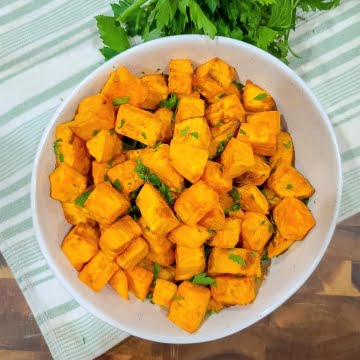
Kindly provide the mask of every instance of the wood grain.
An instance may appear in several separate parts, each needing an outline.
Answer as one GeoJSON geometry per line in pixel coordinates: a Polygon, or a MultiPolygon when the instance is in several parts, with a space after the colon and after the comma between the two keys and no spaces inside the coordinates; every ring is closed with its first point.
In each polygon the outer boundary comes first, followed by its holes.
{"type": "MultiPolygon", "coordinates": [[[[321,263],[306,284],[282,306],[267,317],[243,331],[220,340],[201,344],[174,346],[146,341],[132,336],[97,359],[99,360],[245,360],[249,359],[264,360],[286,359],[297,360],[312,359],[349,360],[360,359],[360,213],[338,225],[332,241],[321,263]]],[[[5,263],[0,255],[0,359],[15,360],[31,359],[42,360],[51,359],[51,355],[23,296],[5,263]]]]}

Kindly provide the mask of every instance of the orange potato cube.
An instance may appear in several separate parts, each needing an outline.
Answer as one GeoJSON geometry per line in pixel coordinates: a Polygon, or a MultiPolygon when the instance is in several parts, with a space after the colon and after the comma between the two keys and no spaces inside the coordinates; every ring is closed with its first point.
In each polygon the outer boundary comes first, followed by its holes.
{"type": "Polygon", "coordinates": [[[220,230],[224,229],[226,224],[225,221],[225,215],[221,205],[220,201],[216,206],[205,215],[198,223],[200,225],[208,229],[217,231],[220,230]]]}
{"type": "Polygon", "coordinates": [[[85,284],[97,292],[101,290],[106,284],[112,276],[119,268],[115,261],[100,250],[96,254],[83,268],[80,272],[78,278],[85,284]]]}
{"type": "Polygon", "coordinates": [[[224,308],[224,305],[216,301],[212,298],[211,298],[209,303],[208,306],[208,312],[215,312],[217,313],[224,308]]]}
{"type": "Polygon", "coordinates": [[[109,78],[105,84],[101,92],[108,100],[111,104],[116,98],[129,97],[128,104],[136,106],[140,106],[146,99],[148,95],[148,86],[138,78],[132,74],[123,66],[120,66],[117,70],[110,74],[109,78]]]}
{"type": "Polygon", "coordinates": [[[150,251],[146,258],[151,261],[160,265],[166,267],[174,263],[175,259],[175,255],[174,250],[173,248],[170,248],[166,251],[156,252],[150,251]]]}
{"type": "Polygon", "coordinates": [[[210,276],[214,276],[227,273],[228,274],[250,276],[254,276],[261,277],[261,269],[260,256],[258,252],[240,248],[226,249],[215,247],[211,251],[208,260],[208,273],[210,276]]]}
{"type": "Polygon", "coordinates": [[[165,267],[161,267],[158,275],[158,279],[161,279],[174,282],[175,280],[175,271],[176,273],[175,267],[171,266],[167,266],[165,267]]]}
{"type": "Polygon", "coordinates": [[[223,230],[217,231],[214,235],[210,240],[209,245],[214,246],[221,248],[234,248],[239,241],[240,234],[241,228],[241,220],[237,218],[232,218],[230,217],[225,219],[225,227],[223,230]]]}
{"type": "Polygon", "coordinates": [[[67,222],[73,225],[76,225],[80,223],[84,223],[84,224],[88,223],[94,226],[96,222],[92,219],[89,213],[86,209],[76,205],[74,202],[62,202],[61,204],[63,209],[64,215],[65,218],[67,222]]]}
{"type": "Polygon", "coordinates": [[[276,193],[275,194],[281,197],[294,197],[302,199],[307,198],[313,195],[315,191],[307,179],[296,169],[290,165],[283,161],[279,161],[275,169],[270,176],[267,181],[267,186],[276,193]]]}
{"type": "Polygon", "coordinates": [[[260,190],[254,185],[244,185],[244,186],[237,188],[239,192],[241,200],[241,206],[243,210],[247,211],[258,212],[264,214],[268,214],[269,210],[269,206],[267,200],[260,190]]]}
{"type": "Polygon", "coordinates": [[[65,163],[61,163],[58,167],[55,168],[49,176],[50,184],[50,196],[54,199],[64,202],[69,202],[73,201],[76,197],[80,195],[85,191],[87,183],[87,179],[81,174],[77,171],[65,163]]]}
{"type": "Polygon", "coordinates": [[[150,75],[145,75],[140,78],[141,82],[148,88],[147,96],[145,100],[141,105],[142,108],[147,109],[156,109],[160,102],[167,99],[169,91],[164,75],[160,74],[148,74],[150,75]]]}
{"type": "Polygon", "coordinates": [[[269,164],[271,168],[275,168],[276,165],[279,160],[288,164],[289,165],[293,165],[294,161],[294,148],[291,136],[289,133],[285,132],[280,132],[277,134],[276,143],[276,153],[272,156],[271,156],[269,160],[269,164]]]}
{"type": "Polygon", "coordinates": [[[191,118],[200,117],[204,117],[205,115],[205,101],[199,98],[196,98],[192,96],[184,96],[179,100],[178,104],[175,118],[175,122],[178,123],[182,122],[184,120],[191,118]]]}
{"type": "Polygon", "coordinates": [[[77,271],[80,271],[85,263],[86,263],[97,253],[100,234],[98,228],[89,224],[84,224],[80,223],[71,229],[69,233],[65,237],[62,243],[61,247],[63,251],[71,263],[77,271]]]}
{"type": "Polygon", "coordinates": [[[289,197],[282,200],[278,204],[273,211],[273,217],[276,225],[280,233],[285,239],[292,240],[302,240],[315,225],[316,223],[314,218],[310,211],[304,203],[298,199],[289,197]]]}
{"type": "Polygon", "coordinates": [[[66,143],[72,143],[74,136],[74,134],[71,129],[71,125],[73,124],[73,121],[69,121],[67,122],[58,124],[56,127],[56,139],[61,139],[61,142],[66,143]]]}
{"type": "Polygon", "coordinates": [[[276,193],[265,185],[264,186],[262,191],[261,189],[261,191],[267,200],[269,205],[269,209],[272,210],[281,200],[281,198],[275,194],[276,193]]]}
{"type": "Polygon", "coordinates": [[[127,278],[125,273],[122,269],[118,269],[109,280],[109,283],[120,296],[125,300],[129,300],[128,291],[128,285],[127,278]]]}
{"type": "Polygon", "coordinates": [[[234,180],[239,186],[246,185],[253,185],[260,186],[266,181],[270,174],[271,170],[270,166],[266,164],[262,157],[258,156],[259,155],[254,155],[255,164],[239,177],[235,178],[234,180]]]}
{"type": "Polygon", "coordinates": [[[221,169],[222,169],[220,164],[216,162],[211,161],[207,161],[202,178],[201,179],[207,183],[211,187],[220,195],[229,192],[232,188],[232,178],[223,173],[221,169]]]}
{"type": "Polygon", "coordinates": [[[96,185],[106,181],[107,177],[106,176],[109,169],[119,164],[123,163],[126,159],[126,158],[125,154],[117,154],[119,155],[115,155],[112,159],[107,162],[101,162],[93,161],[92,164],[92,175],[95,186],[96,185]]]}
{"type": "Polygon", "coordinates": [[[69,125],[74,134],[86,141],[92,139],[94,131],[105,130],[109,130],[114,128],[115,118],[115,112],[111,103],[101,94],[97,94],[86,98],[81,101],[74,119],[69,125]]]}
{"type": "Polygon", "coordinates": [[[159,136],[159,140],[164,141],[168,141],[172,138],[173,134],[174,125],[173,124],[173,118],[174,114],[172,110],[169,109],[164,107],[165,108],[158,108],[154,113],[155,116],[160,120],[161,124],[160,132],[159,136]]]}
{"type": "Polygon", "coordinates": [[[139,237],[131,243],[116,259],[117,263],[125,270],[130,270],[134,268],[142,259],[146,257],[149,252],[149,247],[146,241],[141,237],[139,237]]]}
{"type": "Polygon", "coordinates": [[[223,304],[230,305],[246,305],[252,302],[255,298],[255,278],[246,276],[240,278],[229,275],[222,275],[215,278],[217,286],[211,285],[211,294],[214,299],[219,302],[223,304]]]}
{"type": "Polygon", "coordinates": [[[171,60],[169,64],[169,72],[168,85],[170,93],[183,94],[192,94],[192,83],[193,73],[192,64],[191,60],[183,59],[184,60],[179,59],[175,60],[171,60]]]}
{"type": "Polygon", "coordinates": [[[142,301],[144,301],[150,289],[153,279],[153,273],[147,269],[137,266],[134,268],[125,272],[127,278],[129,290],[138,298],[142,301]]]}
{"type": "Polygon", "coordinates": [[[157,278],[156,283],[154,290],[152,299],[153,303],[169,308],[177,291],[177,285],[172,282],[164,280],[157,278]]]}
{"type": "Polygon", "coordinates": [[[267,111],[273,110],[276,106],[275,101],[267,91],[256,85],[249,80],[247,80],[245,84],[243,95],[243,99],[245,108],[248,111],[256,112],[267,111]]]}
{"type": "Polygon", "coordinates": [[[198,329],[206,314],[211,295],[210,290],[206,287],[193,284],[187,281],[185,281],[180,284],[176,293],[170,306],[169,312],[167,316],[170,320],[183,329],[191,333],[195,332],[198,329]]]}
{"type": "Polygon", "coordinates": [[[118,137],[113,130],[101,130],[91,139],[86,142],[86,146],[90,154],[99,162],[104,162],[108,161],[115,155],[121,153],[122,149],[122,142],[118,137]]]}
{"type": "Polygon", "coordinates": [[[190,97],[198,99],[200,99],[200,93],[198,91],[194,91],[190,94],[177,94],[177,99],[179,100],[183,98],[184,97],[190,97]]]}
{"type": "Polygon", "coordinates": [[[240,176],[255,164],[254,156],[253,151],[250,145],[244,142],[234,138],[232,138],[227,145],[224,151],[221,155],[221,163],[225,166],[223,171],[224,175],[234,178],[240,176]]]}
{"type": "Polygon", "coordinates": [[[276,257],[285,252],[296,240],[289,240],[282,237],[279,231],[276,231],[274,238],[269,242],[267,249],[267,256],[270,258],[276,257]]]}
{"type": "Polygon", "coordinates": [[[216,207],[219,201],[219,197],[217,193],[203,181],[201,180],[195,184],[183,191],[179,196],[174,205],[174,209],[177,214],[185,224],[192,226],[202,219],[209,211],[216,207]]]}
{"type": "Polygon", "coordinates": [[[273,234],[273,226],[266,216],[264,214],[248,211],[250,212],[245,212],[242,223],[242,234],[243,248],[248,249],[255,250],[261,252],[264,247],[273,234]]]}
{"type": "Polygon", "coordinates": [[[181,143],[174,140],[172,140],[170,144],[170,160],[171,164],[177,172],[192,183],[196,183],[200,179],[203,174],[206,163],[209,155],[207,150],[204,150],[185,143],[181,143]]]}
{"type": "Polygon", "coordinates": [[[229,95],[223,97],[215,103],[207,107],[206,112],[205,112],[207,120],[211,126],[214,126],[220,122],[225,123],[232,121],[238,121],[243,122],[245,115],[245,111],[241,102],[236,95],[229,95]]]}
{"type": "Polygon", "coordinates": [[[276,136],[280,131],[280,112],[275,110],[276,111],[270,111],[260,112],[249,114],[246,117],[246,122],[249,124],[253,124],[258,126],[259,127],[264,127],[268,129],[274,133],[276,136]]]}
{"type": "Polygon", "coordinates": [[[203,246],[196,247],[188,247],[180,245],[177,245],[175,251],[176,269],[175,280],[186,280],[191,278],[195,275],[201,273],[205,270],[206,264],[205,255],[203,246]]]}
{"type": "Polygon", "coordinates": [[[85,208],[89,211],[91,215],[96,221],[105,226],[109,226],[115,221],[117,217],[122,216],[128,210],[130,206],[130,202],[107,182],[104,182],[97,185],[88,198],[85,202],[85,208]]]}
{"type": "Polygon", "coordinates": [[[180,226],[175,229],[169,234],[168,239],[174,243],[178,245],[185,246],[191,248],[197,248],[203,244],[207,240],[212,236],[212,232],[210,232],[204,227],[199,225],[189,226],[185,224],[181,224],[180,226]]]}
{"type": "Polygon", "coordinates": [[[145,183],[138,195],[136,199],[136,204],[139,208],[142,216],[144,220],[148,225],[150,227],[151,231],[159,235],[165,235],[167,234],[179,225],[179,222],[172,210],[160,194],[161,193],[148,183],[145,183]]]}

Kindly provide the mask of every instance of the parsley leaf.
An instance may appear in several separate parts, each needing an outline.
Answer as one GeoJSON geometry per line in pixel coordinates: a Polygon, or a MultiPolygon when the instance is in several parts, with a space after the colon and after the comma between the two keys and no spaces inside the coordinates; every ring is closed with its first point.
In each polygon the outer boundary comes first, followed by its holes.
{"type": "Polygon", "coordinates": [[[232,254],[230,254],[229,257],[229,259],[243,266],[243,267],[247,266],[245,261],[238,255],[232,254]]]}
{"type": "Polygon", "coordinates": [[[197,139],[199,139],[199,135],[198,132],[191,132],[190,135],[197,139]]]}
{"type": "Polygon", "coordinates": [[[185,127],[185,128],[181,130],[180,134],[182,137],[186,136],[187,133],[189,129],[189,126],[185,127]]]}
{"type": "Polygon", "coordinates": [[[147,139],[147,137],[145,133],[143,132],[141,132],[142,137],[145,139],[147,139]]]}
{"type": "Polygon", "coordinates": [[[158,263],[154,263],[153,269],[154,273],[152,285],[154,287],[156,285],[156,281],[157,279],[161,268],[159,264],[158,263]]]}
{"type": "Polygon", "coordinates": [[[182,300],[185,298],[182,296],[176,295],[173,297],[173,301],[177,301],[182,300]]]}
{"type": "Polygon", "coordinates": [[[195,275],[192,280],[192,283],[199,285],[205,285],[203,286],[209,285],[213,285],[216,287],[217,287],[215,279],[206,275],[206,273],[202,273],[195,275]]]}
{"type": "Polygon", "coordinates": [[[259,94],[253,98],[255,99],[253,100],[261,100],[267,97],[268,95],[265,93],[261,93],[259,94]]]}
{"type": "Polygon", "coordinates": [[[234,79],[233,84],[240,90],[242,90],[244,87],[245,86],[241,83],[235,80],[234,79]]]}
{"type": "Polygon", "coordinates": [[[245,135],[246,135],[246,132],[240,128],[239,131],[240,134],[245,135]]]}
{"type": "Polygon", "coordinates": [[[64,156],[61,152],[60,149],[60,145],[59,143],[63,141],[61,138],[57,138],[53,145],[53,149],[55,154],[58,158],[61,163],[64,162],[64,156]]]}
{"type": "Polygon", "coordinates": [[[93,137],[97,135],[99,132],[99,130],[94,130],[92,134],[93,137]]]}
{"type": "Polygon", "coordinates": [[[175,93],[171,93],[168,99],[166,100],[161,101],[158,106],[161,107],[165,107],[170,109],[174,108],[177,104],[177,97],[175,93]]]}
{"type": "Polygon", "coordinates": [[[140,219],[141,214],[140,210],[136,204],[132,204],[128,210],[128,214],[136,221],[139,217],[140,219]]]}
{"type": "Polygon", "coordinates": [[[86,200],[87,200],[91,193],[92,193],[93,189],[91,189],[87,191],[78,196],[75,200],[75,204],[80,207],[84,208],[86,200]]]}
{"type": "Polygon", "coordinates": [[[114,187],[119,191],[123,190],[122,189],[122,186],[119,180],[120,179],[115,179],[114,183],[113,184],[114,187]]]}
{"type": "Polygon", "coordinates": [[[123,126],[125,122],[124,118],[123,120],[122,118],[120,124],[118,127],[118,129],[121,129],[123,126]]]}
{"type": "Polygon", "coordinates": [[[125,104],[129,101],[130,97],[118,97],[120,98],[115,98],[112,103],[113,106],[118,106],[124,104],[125,104]]]}
{"type": "Polygon", "coordinates": [[[283,143],[283,145],[286,149],[290,149],[292,145],[292,141],[290,139],[287,143],[283,143]]]}
{"type": "Polygon", "coordinates": [[[290,190],[294,188],[295,187],[291,184],[287,184],[286,187],[286,189],[290,190]]]}

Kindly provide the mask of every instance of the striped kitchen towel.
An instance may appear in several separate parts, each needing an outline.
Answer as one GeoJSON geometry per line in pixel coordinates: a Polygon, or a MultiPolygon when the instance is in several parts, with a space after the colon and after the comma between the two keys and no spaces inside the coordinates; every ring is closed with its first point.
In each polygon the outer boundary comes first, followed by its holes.
{"type": "MultiPolygon", "coordinates": [[[[0,0],[0,212],[0,249],[13,272],[32,310],[55,359],[90,359],[104,352],[125,338],[126,334],[97,319],[80,306],[62,287],[50,270],[39,249],[32,227],[30,204],[30,180],[34,157],[42,132],[65,96],[87,75],[102,63],[94,15],[110,12],[109,0],[0,0]]],[[[344,0],[339,7],[327,12],[306,14],[291,39],[292,48],[302,59],[291,58],[291,66],[311,87],[325,108],[333,124],[340,147],[343,165],[344,189],[339,221],[360,210],[360,96],[360,0],[344,0]]]]}

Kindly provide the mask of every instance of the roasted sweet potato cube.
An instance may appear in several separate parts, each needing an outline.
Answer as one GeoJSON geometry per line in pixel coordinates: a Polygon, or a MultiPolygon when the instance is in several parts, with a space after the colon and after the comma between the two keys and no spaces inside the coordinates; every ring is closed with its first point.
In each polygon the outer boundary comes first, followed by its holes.
{"type": "Polygon", "coordinates": [[[244,122],[245,111],[242,104],[239,99],[236,95],[229,95],[223,97],[215,103],[207,107],[205,114],[208,121],[211,126],[214,126],[220,122],[225,123],[232,121],[237,121],[244,122]]]}
{"type": "Polygon", "coordinates": [[[185,224],[181,224],[180,226],[175,229],[169,234],[168,239],[174,243],[178,245],[185,246],[191,248],[197,248],[203,244],[207,240],[212,236],[212,232],[209,232],[205,227],[198,225],[190,226],[185,224]]]}
{"type": "Polygon", "coordinates": [[[205,215],[198,223],[200,225],[208,229],[209,230],[214,230],[216,231],[221,230],[225,228],[225,215],[220,203],[220,201],[216,206],[205,215]]]}
{"type": "Polygon", "coordinates": [[[221,155],[221,162],[223,165],[223,173],[227,176],[233,178],[240,176],[255,164],[254,156],[253,151],[250,145],[244,142],[234,138],[232,138],[227,145],[224,151],[221,155]]]}
{"type": "Polygon", "coordinates": [[[288,164],[289,165],[293,165],[294,161],[294,148],[291,136],[289,133],[285,132],[280,132],[277,134],[276,141],[276,153],[272,156],[270,157],[269,161],[269,165],[273,168],[274,168],[279,160],[288,164]]]}
{"type": "Polygon", "coordinates": [[[161,279],[169,281],[175,281],[175,275],[176,271],[175,267],[171,266],[165,266],[167,267],[162,266],[160,269],[158,276],[158,279],[161,279]]]}
{"type": "Polygon", "coordinates": [[[71,229],[69,233],[65,237],[62,243],[61,247],[63,251],[71,263],[77,271],[80,271],[85,263],[86,263],[96,254],[98,250],[98,246],[100,235],[98,228],[89,224],[80,223],[71,229]]]}
{"type": "Polygon", "coordinates": [[[210,129],[204,117],[195,117],[184,120],[180,123],[175,124],[173,140],[180,143],[188,144],[201,149],[208,150],[209,145],[211,140],[211,136],[210,129]]]}
{"type": "Polygon", "coordinates": [[[161,251],[157,253],[157,252],[150,251],[147,256],[147,259],[162,266],[166,267],[174,263],[175,259],[175,255],[174,250],[173,248],[170,248],[166,251],[161,251]]]}
{"type": "Polygon", "coordinates": [[[171,164],[177,172],[192,183],[196,183],[200,179],[203,174],[206,163],[209,155],[207,150],[201,149],[185,143],[181,143],[177,141],[172,140],[170,144],[170,160],[171,164]]]}
{"type": "Polygon", "coordinates": [[[246,122],[250,124],[253,124],[259,127],[264,127],[268,129],[274,133],[276,136],[280,131],[280,112],[275,110],[274,111],[270,111],[260,112],[249,114],[246,117],[246,122]]]}
{"type": "Polygon", "coordinates": [[[240,234],[241,228],[241,220],[237,218],[232,218],[230,217],[225,219],[225,227],[223,230],[217,231],[214,235],[210,240],[209,245],[218,247],[223,248],[234,248],[239,241],[240,234]]]}
{"type": "Polygon", "coordinates": [[[213,313],[213,312],[217,313],[223,309],[224,307],[224,305],[218,302],[212,298],[211,298],[209,303],[208,306],[208,313],[213,313]]]}
{"type": "Polygon", "coordinates": [[[185,281],[180,284],[176,293],[170,306],[169,312],[167,316],[170,320],[183,329],[191,333],[195,332],[198,329],[206,314],[211,295],[209,289],[203,286],[196,285],[186,281],[185,281]]]}
{"type": "Polygon", "coordinates": [[[243,210],[247,211],[258,212],[264,214],[268,214],[269,210],[269,206],[267,200],[261,191],[254,185],[244,185],[244,186],[237,188],[239,192],[241,200],[241,205],[243,210]]]}
{"type": "Polygon", "coordinates": [[[154,290],[152,299],[153,303],[169,308],[177,291],[177,285],[172,282],[157,278],[156,283],[154,290]]]}
{"type": "Polygon", "coordinates": [[[200,99],[200,93],[198,91],[194,91],[190,94],[177,94],[177,99],[179,100],[183,98],[184,97],[190,97],[198,99],[200,99]]]}
{"type": "Polygon", "coordinates": [[[234,203],[232,197],[228,194],[222,194],[219,199],[222,210],[231,217],[235,217],[241,219],[243,218],[244,214],[242,210],[241,209],[235,210],[231,210],[231,208],[234,203]]]}
{"type": "Polygon", "coordinates": [[[280,233],[285,239],[292,240],[302,240],[307,234],[315,225],[315,220],[309,209],[307,207],[303,202],[295,198],[289,198],[285,198],[274,208],[273,213],[273,217],[276,225],[280,233]]]}
{"type": "Polygon", "coordinates": [[[122,66],[112,73],[101,91],[101,92],[108,100],[111,104],[116,98],[129,97],[128,102],[130,105],[139,106],[145,101],[148,95],[148,89],[147,85],[138,78],[132,74],[123,66],[122,66]]]}
{"type": "Polygon", "coordinates": [[[134,268],[142,259],[146,257],[149,252],[149,247],[146,241],[141,237],[139,237],[131,243],[116,259],[117,263],[125,270],[130,270],[134,268]]]}
{"type": "Polygon", "coordinates": [[[183,59],[177,59],[175,60],[171,60],[169,64],[169,72],[168,85],[170,93],[183,94],[192,94],[192,83],[193,73],[192,64],[191,60],[183,59]]]}
{"type": "Polygon", "coordinates": [[[223,304],[230,305],[246,305],[252,302],[255,298],[255,278],[246,276],[240,278],[229,275],[222,275],[215,278],[217,286],[211,285],[211,294],[214,299],[219,302],[223,304]]]}
{"type": "Polygon", "coordinates": [[[271,237],[274,231],[273,226],[264,214],[249,211],[245,212],[242,223],[242,233],[241,233],[243,245],[244,248],[259,251],[261,251],[271,237]]]}
{"type": "Polygon", "coordinates": [[[65,218],[67,222],[73,225],[76,225],[80,223],[86,224],[87,223],[93,225],[95,225],[96,222],[91,217],[89,213],[86,209],[76,205],[74,202],[62,202],[61,204],[63,209],[64,215],[65,218]]]}
{"type": "Polygon", "coordinates": [[[92,139],[94,131],[105,130],[109,130],[114,128],[115,118],[115,112],[111,103],[102,94],[98,94],[86,98],[81,101],[74,119],[70,125],[71,130],[79,137],[86,141],[92,139]]]}
{"type": "Polygon", "coordinates": [[[174,127],[173,122],[173,111],[169,109],[164,107],[165,108],[158,108],[154,113],[155,116],[159,119],[161,123],[161,127],[159,136],[159,140],[164,141],[168,141],[172,138],[173,134],[174,127]]]}
{"type": "Polygon", "coordinates": [[[269,209],[272,210],[281,200],[281,198],[275,194],[275,192],[269,188],[265,185],[261,191],[267,200],[269,205],[269,209]]]}
{"type": "Polygon", "coordinates": [[[296,240],[289,240],[282,237],[279,231],[276,231],[274,238],[269,242],[267,249],[267,256],[270,258],[276,257],[278,256],[287,250],[296,240]]]}
{"type": "Polygon", "coordinates": [[[271,170],[270,166],[266,164],[263,158],[257,155],[254,155],[255,164],[239,177],[235,178],[234,181],[237,184],[241,186],[246,185],[253,185],[260,186],[266,181],[270,174],[271,170]]]}
{"type": "Polygon", "coordinates": [[[275,192],[275,194],[281,197],[294,197],[302,199],[307,198],[313,195],[315,191],[307,179],[296,169],[290,165],[283,161],[279,161],[275,169],[270,176],[267,181],[267,186],[275,192]]]}
{"type": "Polygon", "coordinates": [[[184,96],[179,100],[175,118],[175,123],[179,123],[184,120],[191,118],[200,117],[204,117],[205,113],[205,104],[204,100],[190,96],[184,96]]]}
{"type": "Polygon", "coordinates": [[[85,202],[85,208],[89,211],[91,215],[96,221],[105,226],[109,226],[115,221],[117,217],[122,216],[127,211],[130,206],[129,201],[106,181],[97,185],[88,198],[85,202]]]}
{"type": "Polygon", "coordinates": [[[127,278],[125,273],[122,269],[118,269],[109,280],[109,283],[120,296],[125,300],[129,300],[128,291],[128,283],[127,278]]]}
{"type": "Polygon", "coordinates": [[[232,188],[232,178],[223,173],[221,165],[218,162],[208,161],[206,164],[203,175],[201,179],[214,189],[219,195],[229,192],[232,188]]]}
{"type": "Polygon", "coordinates": [[[160,194],[160,192],[147,182],[145,184],[140,191],[136,199],[136,203],[140,210],[141,214],[145,221],[153,232],[159,235],[166,235],[180,224],[178,220],[169,206],[160,194]]]}
{"type": "Polygon", "coordinates": [[[192,278],[194,275],[204,272],[206,264],[205,259],[205,255],[203,246],[196,247],[188,247],[180,245],[177,245],[175,250],[176,270],[175,280],[179,280],[184,280],[192,278]]]}
{"type": "Polygon", "coordinates": [[[215,246],[211,251],[209,256],[208,263],[208,274],[211,276],[215,276],[221,274],[228,274],[250,276],[254,276],[261,277],[261,271],[260,256],[258,252],[245,249],[241,248],[227,249],[220,248],[215,246]]]}
{"type": "Polygon", "coordinates": [[[125,272],[127,278],[129,290],[138,298],[142,301],[144,301],[150,289],[151,284],[153,280],[153,273],[147,269],[137,266],[131,270],[125,272]]]}
{"type": "Polygon", "coordinates": [[[119,268],[119,267],[113,259],[100,250],[95,254],[95,255],[83,268],[80,272],[78,276],[79,280],[80,280],[95,291],[97,292],[101,290],[106,284],[112,276],[119,268]]]}
{"type": "Polygon", "coordinates": [[[91,139],[86,142],[86,146],[90,154],[99,162],[106,162],[110,160],[114,155],[121,153],[122,149],[122,143],[121,141],[113,130],[101,130],[91,139]]]}
{"type": "Polygon", "coordinates": [[[243,95],[243,99],[245,108],[248,111],[256,112],[267,111],[273,110],[276,106],[275,101],[268,92],[255,84],[248,79],[245,84],[243,95]]]}
{"type": "Polygon", "coordinates": [[[67,122],[58,124],[56,127],[56,139],[61,139],[60,143],[61,142],[66,143],[72,143],[74,136],[74,134],[72,130],[71,131],[71,126],[73,123],[73,121],[69,121],[67,122]]]}
{"type": "Polygon", "coordinates": [[[217,193],[203,181],[201,180],[195,184],[190,187],[181,193],[175,203],[174,208],[177,214],[185,224],[192,226],[202,219],[209,211],[216,207],[219,201],[219,197],[217,193]]]}
{"type": "Polygon", "coordinates": [[[71,167],[66,163],[62,163],[49,175],[50,185],[50,196],[54,199],[64,202],[70,202],[85,191],[87,183],[86,177],[85,177],[76,170],[71,167]]]}
{"type": "Polygon", "coordinates": [[[160,74],[148,74],[150,75],[145,75],[140,78],[141,82],[148,88],[148,92],[145,101],[141,105],[142,108],[147,109],[156,109],[159,103],[160,102],[167,99],[169,91],[164,75],[160,74]]]}
{"type": "Polygon", "coordinates": [[[115,155],[112,159],[107,162],[101,162],[93,161],[92,164],[92,175],[95,186],[103,182],[107,181],[107,174],[108,170],[117,165],[123,163],[126,159],[126,158],[125,154],[117,154],[119,155],[115,155]]]}

